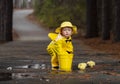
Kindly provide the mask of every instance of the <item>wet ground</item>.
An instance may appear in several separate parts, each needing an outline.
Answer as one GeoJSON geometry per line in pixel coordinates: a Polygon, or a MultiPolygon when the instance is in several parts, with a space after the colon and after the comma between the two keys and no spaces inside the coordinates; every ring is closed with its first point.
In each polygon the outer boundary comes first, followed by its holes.
{"type": "Polygon", "coordinates": [[[115,54],[110,53],[106,53],[95,51],[89,48],[83,44],[78,41],[79,40],[74,40],[73,43],[75,47],[75,56],[73,62],[73,71],[71,72],[65,72],[55,71],[51,71],[50,60],[50,56],[47,54],[46,49],[47,44],[48,46],[49,40],[45,40],[47,41],[16,41],[1,45],[0,48],[0,83],[3,84],[23,84],[21,83],[28,84],[78,84],[82,83],[87,84],[119,84],[120,80],[120,61],[117,59],[110,58],[115,54]],[[87,67],[85,71],[81,71],[77,68],[77,64],[80,62],[86,62],[90,60],[92,60],[96,62],[96,66],[93,68],[87,67]]]}
{"type": "MultiPolygon", "coordinates": [[[[0,49],[0,84],[119,84],[120,82],[120,60],[112,58],[115,54],[113,53],[107,53],[94,50],[83,44],[82,41],[74,39],[73,38],[74,51],[75,55],[73,61],[73,65],[72,67],[73,71],[71,72],[51,71],[50,60],[50,56],[47,54],[46,49],[47,45],[49,44],[50,40],[46,38],[47,39],[42,40],[42,36],[40,34],[39,39],[33,39],[33,37],[31,35],[28,40],[26,36],[25,38],[27,39],[15,40],[15,41],[3,44],[1,44],[0,49]],[[78,63],[82,62],[86,62],[90,60],[92,60],[96,62],[96,66],[93,68],[87,67],[85,71],[80,71],[77,67],[78,63]]],[[[22,35],[18,33],[20,36],[22,35]]],[[[21,30],[22,31],[25,29],[21,30]]]]}

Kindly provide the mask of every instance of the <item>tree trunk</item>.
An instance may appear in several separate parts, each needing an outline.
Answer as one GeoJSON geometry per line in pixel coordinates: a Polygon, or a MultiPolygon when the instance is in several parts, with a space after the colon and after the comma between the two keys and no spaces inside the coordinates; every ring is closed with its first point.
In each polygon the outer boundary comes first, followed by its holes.
{"type": "Polygon", "coordinates": [[[12,41],[13,40],[12,37],[12,21],[13,7],[13,1],[11,0],[0,0],[0,41],[3,42],[12,41]]]}
{"type": "Polygon", "coordinates": [[[112,5],[112,1],[111,3],[112,0],[102,0],[102,10],[103,8],[102,17],[102,40],[109,40],[110,38],[110,32],[112,28],[112,18],[111,20],[112,14],[112,7],[111,9],[112,5]]]}
{"type": "Polygon", "coordinates": [[[114,31],[113,32],[114,36],[113,40],[116,42],[120,42],[120,0],[114,0],[115,8],[114,6],[115,14],[115,24],[114,31]]]}
{"type": "Polygon", "coordinates": [[[7,30],[6,35],[6,41],[12,41],[13,40],[12,36],[12,32],[13,20],[13,1],[11,0],[7,0],[7,7],[6,5],[7,11],[7,27],[6,32],[7,30]]]}
{"type": "Polygon", "coordinates": [[[97,14],[98,18],[97,16],[98,20],[98,26],[99,32],[101,35],[102,27],[102,0],[97,0],[97,14]]]}
{"type": "Polygon", "coordinates": [[[98,37],[98,31],[99,33],[98,24],[97,18],[98,20],[97,15],[97,0],[87,0],[87,23],[86,34],[86,38],[98,37]]]}

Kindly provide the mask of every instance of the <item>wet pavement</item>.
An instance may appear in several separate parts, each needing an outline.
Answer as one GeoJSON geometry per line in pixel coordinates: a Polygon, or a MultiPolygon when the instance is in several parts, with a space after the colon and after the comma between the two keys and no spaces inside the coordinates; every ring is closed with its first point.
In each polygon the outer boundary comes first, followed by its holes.
{"type": "MultiPolygon", "coordinates": [[[[74,70],[71,72],[51,71],[50,61],[50,57],[46,51],[46,48],[50,41],[48,38],[42,40],[42,36],[40,35],[41,36],[37,36],[37,39],[33,39],[33,38],[31,35],[28,40],[27,38],[28,34],[25,38],[27,39],[22,39],[23,38],[20,33],[19,34],[21,37],[21,39],[15,41],[3,44],[0,45],[0,84],[119,84],[120,82],[120,60],[112,58],[112,57],[116,55],[115,53],[107,53],[94,50],[84,44],[81,40],[73,39],[74,51],[75,56],[74,56],[72,69],[74,70]],[[77,67],[78,63],[85,62],[90,61],[88,60],[92,60],[96,62],[95,68],[94,66],[93,68],[87,67],[85,71],[80,71],[77,67]]],[[[25,29],[21,30],[22,31],[25,29]]],[[[24,33],[23,36],[25,35],[24,33]]],[[[46,33],[45,36],[46,38],[46,33]]]]}
{"type": "Polygon", "coordinates": [[[110,53],[99,52],[91,49],[83,44],[83,43],[77,40],[74,40],[73,43],[75,50],[75,55],[73,61],[73,71],[71,72],[65,72],[55,71],[51,71],[50,60],[50,56],[47,54],[46,49],[47,44],[48,46],[49,40],[44,40],[46,41],[16,41],[7,43],[0,46],[0,84],[44,84],[81,84],[79,83],[86,84],[119,84],[120,80],[120,60],[111,58],[114,54],[110,53]],[[87,67],[85,71],[80,71],[77,67],[78,63],[82,62],[86,62],[90,60],[92,60],[96,62],[96,66],[93,68],[87,67]]]}

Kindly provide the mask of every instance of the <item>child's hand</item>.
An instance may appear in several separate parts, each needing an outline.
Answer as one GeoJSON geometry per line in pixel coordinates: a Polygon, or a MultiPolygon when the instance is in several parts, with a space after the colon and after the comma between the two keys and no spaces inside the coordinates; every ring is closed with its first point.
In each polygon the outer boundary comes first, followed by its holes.
{"type": "Polygon", "coordinates": [[[57,38],[54,40],[56,41],[62,38],[63,38],[61,34],[58,34],[57,38]]]}

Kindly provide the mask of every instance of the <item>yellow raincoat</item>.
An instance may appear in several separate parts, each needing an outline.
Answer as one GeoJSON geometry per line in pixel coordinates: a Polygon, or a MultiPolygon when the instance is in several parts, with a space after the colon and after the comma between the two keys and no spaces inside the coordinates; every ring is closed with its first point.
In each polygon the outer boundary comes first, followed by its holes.
{"type": "Polygon", "coordinates": [[[68,39],[64,37],[63,37],[59,34],[53,33],[49,33],[48,36],[52,41],[50,43],[47,47],[47,50],[48,52],[51,56],[51,63],[52,67],[60,67],[58,68],[62,71],[71,71],[72,64],[73,54],[73,46],[71,41],[71,37],[68,38],[68,39]]]}

